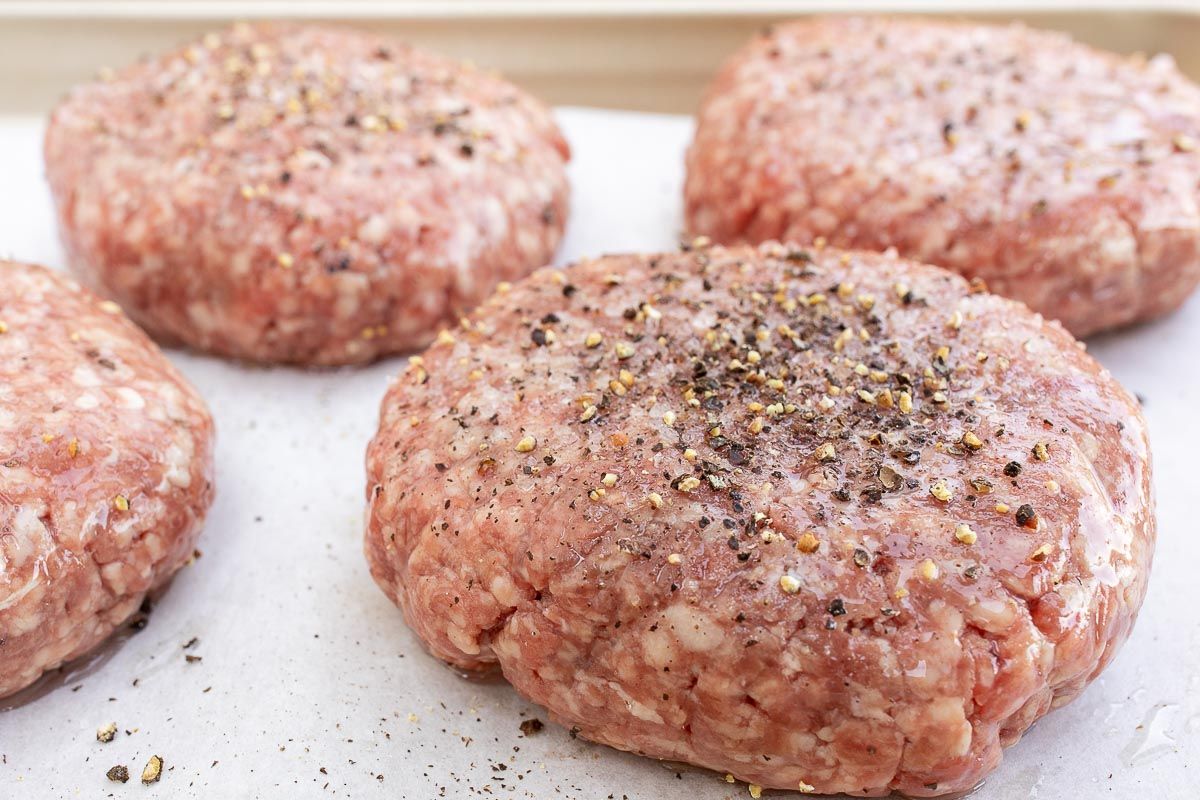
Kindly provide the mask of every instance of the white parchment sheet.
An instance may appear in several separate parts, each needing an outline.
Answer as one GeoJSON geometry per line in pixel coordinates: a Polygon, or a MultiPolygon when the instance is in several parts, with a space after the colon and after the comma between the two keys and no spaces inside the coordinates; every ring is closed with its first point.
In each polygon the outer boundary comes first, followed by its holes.
{"type": "MultiPolygon", "coordinates": [[[[401,369],[402,358],[357,370],[329,372],[247,368],[173,351],[169,354],[205,395],[218,422],[217,499],[201,541],[202,558],[183,570],[155,608],[145,629],[106,651],[93,665],[56,678],[57,687],[0,714],[0,800],[119,797],[210,798],[627,798],[641,800],[701,800],[748,797],[745,784],[727,784],[712,773],[664,765],[576,740],[554,724],[525,737],[520,722],[547,716],[501,682],[468,683],[426,655],[369,576],[361,551],[364,446],[376,427],[377,407],[389,375],[401,369]],[[145,787],[137,779],[152,753],[166,759],[161,782],[145,787]],[[115,721],[121,731],[109,745],[96,742],[96,727],[115,721]],[[130,783],[109,783],[104,772],[118,763],[129,766],[130,783]]],[[[1200,299],[1167,320],[1091,343],[1092,352],[1145,401],[1154,451],[1160,534],[1149,595],[1134,634],[1107,672],[1080,699],[1037,724],[977,795],[980,800],[1087,798],[1194,799],[1200,795],[1200,409],[1200,299]]],[[[687,118],[567,109],[558,114],[572,145],[573,213],[561,260],[623,250],[672,248],[679,231],[682,154],[691,130],[687,118]]],[[[61,266],[49,196],[41,173],[41,120],[0,118],[0,255],[61,266]]]]}

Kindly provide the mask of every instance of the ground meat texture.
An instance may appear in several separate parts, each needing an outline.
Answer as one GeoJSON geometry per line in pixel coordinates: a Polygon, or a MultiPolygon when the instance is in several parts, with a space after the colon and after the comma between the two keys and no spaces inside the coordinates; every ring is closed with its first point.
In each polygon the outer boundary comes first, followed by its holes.
{"type": "Polygon", "coordinates": [[[1168,57],[1122,58],[1074,43],[1065,36],[1016,26],[999,27],[898,19],[829,18],[777,26],[752,41],[724,66],[706,95],[687,160],[686,213],[690,229],[727,243],[790,240],[883,250],[895,246],[900,254],[985,280],[992,291],[1021,300],[1081,336],[1155,317],[1176,309],[1200,281],[1200,89],[1181,76],[1168,57]]]}
{"type": "Polygon", "coordinates": [[[69,259],[82,276],[119,302],[137,322],[162,341],[253,361],[324,365],[356,363],[427,344],[439,328],[486,297],[499,282],[520,277],[551,260],[567,218],[566,144],[545,106],[495,75],[375,36],[344,29],[264,24],[240,26],[159,58],[147,60],[72,91],[51,116],[45,143],[46,166],[69,259]]]}
{"type": "Polygon", "coordinates": [[[212,495],[212,421],[201,399],[149,340],[109,301],[102,302],[63,276],[38,267],[0,261],[0,696],[11,694],[36,680],[41,674],[91,650],[136,611],[150,590],[163,584],[190,557],[212,495]]]}
{"type": "Polygon", "coordinates": [[[369,512],[365,545],[373,575],[435,655],[467,670],[498,666],[520,692],[590,739],[650,756],[699,764],[763,786],[869,795],[941,795],[974,787],[1037,718],[1074,697],[1099,673],[1128,634],[1145,590],[1155,532],[1145,429],[1137,404],[1057,323],[1047,323],[1017,303],[971,289],[959,275],[883,255],[767,245],[757,249],[696,248],[680,254],[608,257],[538,274],[488,301],[463,327],[414,360],[388,391],[367,457],[369,512]],[[1013,459],[1024,464],[1019,479],[1003,473],[1013,459]],[[1027,504],[1035,516],[1018,525],[1017,510],[1027,504]]]}

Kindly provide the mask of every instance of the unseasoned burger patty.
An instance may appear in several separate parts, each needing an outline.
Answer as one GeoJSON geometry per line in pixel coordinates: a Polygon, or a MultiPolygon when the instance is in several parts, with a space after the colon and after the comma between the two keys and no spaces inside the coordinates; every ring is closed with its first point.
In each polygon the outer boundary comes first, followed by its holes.
{"type": "Polygon", "coordinates": [[[498,667],[519,691],[594,741],[652,756],[700,764],[763,786],[870,795],[939,795],[973,788],[1038,717],[1075,697],[1104,668],[1128,633],[1143,597],[1155,534],[1145,425],[1133,399],[1061,327],[1004,298],[972,291],[960,276],[890,256],[768,246],[611,257],[538,273],[485,303],[466,327],[441,337],[388,390],[367,459],[370,507],[365,546],[373,575],[435,655],[464,669],[498,667]]]}
{"type": "Polygon", "coordinates": [[[164,583],[189,558],[212,496],[212,421],[201,399],[147,338],[109,301],[102,302],[68,279],[39,267],[0,261],[0,698],[27,686],[44,672],[91,650],[138,609],[148,591],[164,583]]]}
{"type": "Polygon", "coordinates": [[[545,106],[495,75],[372,35],[343,29],[265,24],[242,25],[162,57],[149,59],[71,92],[51,117],[45,143],[46,166],[66,247],[76,270],[122,304],[135,320],[158,338],[229,356],[258,361],[325,365],[360,362],[427,344],[438,327],[486,297],[499,281],[517,278],[551,260],[567,214],[566,144],[545,106]]]}
{"type": "Polygon", "coordinates": [[[1059,34],[1025,29],[897,19],[829,18],[781,25],[756,38],[725,64],[707,93],[687,160],[686,213],[690,229],[727,243],[825,238],[830,244],[881,250],[895,246],[902,255],[984,279],[991,290],[1023,301],[1080,336],[1158,316],[1178,308],[1200,279],[1200,92],[1164,55],[1147,61],[1095,51],[1059,34]]]}

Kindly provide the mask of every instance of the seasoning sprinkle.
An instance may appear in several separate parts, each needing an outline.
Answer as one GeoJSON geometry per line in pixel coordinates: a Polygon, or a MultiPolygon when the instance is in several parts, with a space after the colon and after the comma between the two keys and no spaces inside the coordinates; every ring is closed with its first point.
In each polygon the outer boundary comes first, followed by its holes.
{"type": "Polygon", "coordinates": [[[1038,527],[1038,517],[1032,505],[1028,504],[1022,504],[1018,509],[1015,516],[1017,524],[1023,527],[1035,529],[1038,527]]]}
{"type": "Polygon", "coordinates": [[[806,532],[798,538],[796,545],[797,549],[804,553],[809,554],[816,552],[819,548],[820,544],[819,539],[811,532],[806,532]]]}
{"type": "Polygon", "coordinates": [[[935,562],[927,558],[921,562],[918,568],[918,572],[922,578],[928,581],[936,580],[940,574],[940,570],[935,562]]]}
{"type": "Polygon", "coordinates": [[[106,725],[100,727],[96,733],[96,740],[102,743],[109,743],[113,741],[117,734],[117,726],[115,722],[111,722],[106,725]]]}
{"type": "Polygon", "coordinates": [[[141,782],[146,785],[158,782],[161,777],[164,765],[163,759],[157,755],[152,755],[143,770],[141,777],[141,782]]]}
{"type": "Polygon", "coordinates": [[[663,497],[658,492],[651,492],[647,497],[648,502],[651,507],[655,509],[661,509],[664,503],[663,497]]]}
{"type": "Polygon", "coordinates": [[[113,507],[122,512],[129,510],[130,504],[128,498],[123,495],[117,495],[113,500],[113,507]]]}
{"type": "Polygon", "coordinates": [[[1044,462],[1049,460],[1049,452],[1047,444],[1043,442],[1037,442],[1031,451],[1036,459],[1044,462]]]}
{"type": "Polygon", "coordinates": [[[929,492],[933,497],[942,502],[949,502],[952,498],[952,492],[944,479],[940,479],[930,486],[929,492]]]}
{"type": "Polygon", "coordinates": [[[960,522],[955,529],[955,539],[959,542],[966,545],[974,545],[977,541],[977,535],[969,525],[960,522]]]}
{"type": "Polygon", "coordinates": [[[592,349],[598,347],[603,341],[603,336],[599,332],[593,331],[593,332],[588,333],[584,341],[585,347],[592,349]]]}
{"type": "Polygon", "coordinates": [[[795,594],[801,590],[801,584],[799,579],[794,576],[789,574],[785,574],[780,577],[779,582],[779,586],[782,591],[787,594],[795,594]]]}
{"type": "Polygon", "coordinates": [[[515,448],[517,452],[526,453],[533,451],[536,446],[536,439],[532,436],[525,436],[517,442],[515,448]]]}

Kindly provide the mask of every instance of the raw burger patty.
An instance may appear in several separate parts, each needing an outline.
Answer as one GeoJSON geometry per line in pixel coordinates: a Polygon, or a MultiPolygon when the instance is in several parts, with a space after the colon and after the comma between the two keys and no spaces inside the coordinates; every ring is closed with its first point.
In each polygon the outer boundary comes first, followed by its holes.
{"type": "Polygon", "coordinates": [[[212,421],[200,397],[113,302],[102,302],[66,278],[38,267],[0,261],[0,698],[34,682],[41,674],[95,647],[138,608],[148,591],[164,583],[190,556],[212,496],[212,421]]]}
{"type": "Polygon", "coordinates": [[[45,143],[46,167],[57,206],[62,237],[76,270],[122,304],[134,319],[161,340],[252,361],[325,365],[360,362],[427,344],[440,325],[481,301],[500,281],[514,279],[551,260],[567,214],[566,144],[545,106],[497,76],[368,34],[336,28],[242,25],[160,58],[148,60],[71,92],[51,117],[45,143]]]}
{"type": "Polygon", "coordinates": [[[761,785],[832,793],[938,795],[974,787],[1037,718],[1074,697],[1099,673],[1129,632],[1145,590],[1155,532],[1145,429],[1137,404],[1062,328],[942,270],[874,254],[764,247],[677,254],[611,257],[537,274],[485,304],[466,328],[443,337],[390,387],[367,458],[370,508],[365,546],[374,576],[435,655],[463,669],[498,667],[519,691],[595,741],[659,758],[691,762],[761,785]]]}
{"type": "Polygon", "coordinates": [[[991,290],[1022,301],[1081,336],[1166,314],[1179,306],[1200,281],[1200,88],[1184,79],[1167,56],[1146,61],[1095,51],[1061,35],[1014,26],[995,27],[914,20],[830,18],[779,26],[752,41],[723,67],[707,94],[687,161],[686,211],[689,228],[727,243],[824,238],[833,245],[883,250],[895,246],[901,254],[984,279],[991,290]]]}

